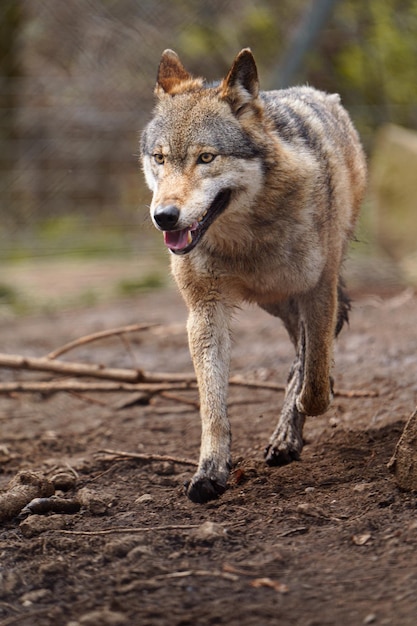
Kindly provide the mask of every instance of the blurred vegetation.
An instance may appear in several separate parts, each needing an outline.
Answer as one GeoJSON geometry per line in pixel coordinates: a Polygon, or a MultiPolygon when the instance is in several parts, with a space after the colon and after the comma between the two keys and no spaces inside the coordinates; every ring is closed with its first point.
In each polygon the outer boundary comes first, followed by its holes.
{"type": "MultiPolygon", "coordinates": [[[[225,73],[238,50],[250,45],[256,57],[263,88],[275,88],[306,31],[321,0],[214,0],[205,3],[188,0],[98,0],[57,2],[53,0],[3,0],[0,13],[0,260],[59,255],[148,254],[160,243],[149,221],[147,205],[150,199],[137,163],[138,134],[151,113],[154,81],[161,51],[168,46],[178,51],[189,70],[215,80],[225,73]]],[[[417,55],[417,0],[334,0],[329,14],[289,78],[289,83],[308,83],[331,92],[338,91],[357,124],[368,152],[372,151],[374,132],[387,122],[417,129],[417,83],[414,72],[417,55]]]]}

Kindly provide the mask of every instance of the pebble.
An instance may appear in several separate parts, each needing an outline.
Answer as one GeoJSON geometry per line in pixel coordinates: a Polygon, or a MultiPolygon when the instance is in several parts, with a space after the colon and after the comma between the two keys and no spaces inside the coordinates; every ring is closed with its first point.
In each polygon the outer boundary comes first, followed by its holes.
{"type": "Polygon", "coordinates": [[[145,493],[137,498],[134,502],[135,505],[140,504],[153,502],[154,501],[154,497],[150,494],[149,493],[145,493]]]}
{"type": "Polygon", "coordinates": [[[61,515],[51,515],[46,517],[34,515],[22,521],[19,526],[22,535],[26,538],[34,537],[44,532],[51,530],[57,530],[65,528],[67,522],[65,516],[61,515]]]}
{"type": "Polygon", "coordinates": [[[54,486],[56,490],[60,490],[65,492],[73,489],[76,485],[76,476],[71,472],[61,470],[52,475],[50,479],[54,486]]]}
{"type": "Polygon", "coordinates": [[[127,618],[123,613],[107,610],[97,610],[88,613],[79,618],[79,626],[125,626],[129,623],[127,618]]]}
{"type": "Polygon", "coordinates": [[[43,601],[53,594],[49,589],[36,589],[30,591],[26,593],[21,596],[20,601],[22,605],[26,607],[30,606],[34,603],[43,601]]]}
{"type": "Polygon", "coordinates": [[[86,508],[90,514],[94,516],[105,515],[108,511],[109,503],[104,500],[102,496],[100,496],[92,490],[88,488],[82,488],[77,492],[77,496],[82,506],[86,508]]]}
{"type": "Polygon", "coordinates": [[[191,539],[197,542],[208,543],[212,543],[221,538],[225,538],[227,532],[224,526],[220,524],[210,521],[206,521],[197,528],[193,530],[190,534],[191,539]]]}

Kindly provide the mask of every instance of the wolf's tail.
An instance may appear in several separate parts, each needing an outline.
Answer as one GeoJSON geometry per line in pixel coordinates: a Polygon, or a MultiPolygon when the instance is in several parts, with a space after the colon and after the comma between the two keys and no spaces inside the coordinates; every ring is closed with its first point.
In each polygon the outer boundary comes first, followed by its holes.
{"type": "Polygon", "coordinates": [[[339,276],[338,291],[338,313],[336,326],[335,333],[336,338],[343,328],[344,323],[348,323],[349,319],[349,312],[351,309],[351,300],[346,291],[345,286],[343,279],[339,276]]]}

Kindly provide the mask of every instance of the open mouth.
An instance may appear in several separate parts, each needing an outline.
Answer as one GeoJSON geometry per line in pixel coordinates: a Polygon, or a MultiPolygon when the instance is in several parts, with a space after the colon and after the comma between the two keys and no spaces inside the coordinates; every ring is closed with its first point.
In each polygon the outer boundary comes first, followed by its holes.
{"type": "Polygon", "coordinates": [[[218,193],[208,209],[200,220],[196,221],[185,229],[169,231],[164,231],[164,242],[171,252],[178,254],[187,254],[195,247],[214,220],[225,210],[230,201],[232,190],[226,189],[218,193]]]}

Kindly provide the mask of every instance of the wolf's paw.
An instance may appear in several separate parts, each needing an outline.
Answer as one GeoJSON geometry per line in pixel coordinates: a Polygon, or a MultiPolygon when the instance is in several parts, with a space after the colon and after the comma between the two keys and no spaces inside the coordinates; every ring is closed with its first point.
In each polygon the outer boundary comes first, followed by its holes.
{"type": "Polygon", "coordinates": [[[224,493],[226,488],[226,485],[206,476],[196,475],[193,479],[185,483],[185,492],[192,502],[202,504],[212,500],[216,499],[224,493]]]}
{"type": "Polygon", "coordinates": [[[298,461],[300,458],[300,454],[301,450],[295,449],[285,449],[277,447],[271,444],[266,447],[264,452],[265,462],[270,466],[281,466],[286,465],[294,461],[298,461]]]}

